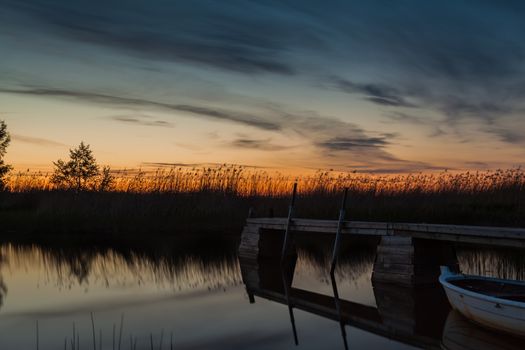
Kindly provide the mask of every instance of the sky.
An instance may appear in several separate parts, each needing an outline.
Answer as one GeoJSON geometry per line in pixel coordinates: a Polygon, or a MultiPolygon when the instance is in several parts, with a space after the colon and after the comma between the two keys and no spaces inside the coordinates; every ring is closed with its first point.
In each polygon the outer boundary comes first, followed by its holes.
{"type": "Polygon", "coordinates": [[[449,170],[509,168],[523,165],[525,157],[525,2],[519,1],[451,0],[429,1],[404,0],[392,1],[272,1],[74,0],[0,0],[0,120],[5,120],[13,138],[5,160],[17,169],[46,169],[82,141],[90,144],[99,163],[119,168],[188,164],[233,163],[282,171],[322,169],[380,173],[399,173],[449,170]]]}

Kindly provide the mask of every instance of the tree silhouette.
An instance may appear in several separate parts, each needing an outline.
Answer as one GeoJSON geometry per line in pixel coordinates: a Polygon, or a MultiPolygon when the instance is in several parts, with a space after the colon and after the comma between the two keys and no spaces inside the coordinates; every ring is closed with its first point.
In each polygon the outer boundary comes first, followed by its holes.
{"type": "Polygon", "coordinates": [[[53,162],[55,169],[51,181],[56,185],[79,191],[90,189],[95,189],[96,178],[100,173],[99,167],[95,159],[89,146],[81,142],[79,146],[74,149],[70,149],[70,158],[67,162],[60,159],[56,162],[53,162]]]}
{"type": "Polygon", "coordinates": [[[7,130],[7,126],[4,121],[0,121],[0,191],[4,188],[5,183],[4,182],[4,178],[7,173],[11,170],[11,166],[5,164],[3,158],[6,153],[6,150],[10,142],[10,136],[7,130]]]}

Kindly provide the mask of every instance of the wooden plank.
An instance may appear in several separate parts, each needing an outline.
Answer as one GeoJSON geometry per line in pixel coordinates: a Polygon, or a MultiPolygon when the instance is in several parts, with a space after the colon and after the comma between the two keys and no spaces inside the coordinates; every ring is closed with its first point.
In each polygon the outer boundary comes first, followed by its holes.
{"type": "MultiPolygon", "coordinates": [[[[393,223],[345,221],[342,225],[341,233],[345,235],[352,234],[358,235],[385,236],[399,235],[416,238],[448,241],[464,243],[485,244],[504,246],[525,247],[525,229],[521,228],[490,227],[476,226],[450,225],[415,223],[393,223]]],[[[335,234],[337,227],[337,221],[331,220],[293,219],[291,229],[297,232],[310,232],[335,234]]],[[[284,230],[286,226],[286,218],[249,218],[245,229],[246,233],[251,232],[258,234],[259,229],[284,230]]]]}
{"type": "Polygon", "coordinates": [[[413,264],[397,264],[381,263],[378,263],[374,264],[374,272],[385,272],[399,274],[403,274],[412,275],[415,273],[415,269],[413,264]]]}
{"type": "Polygon", "coordinates": [[[387,246],[379,245],[377,248],[377,254],[394,255],[413,256],[414,252],[414,246],[387,246]]]}
{"type": "Polygon", "coordinates": [[[503,238],[495,236],[493,237],[469,236],[465,236],[450,234],[435,234],[416,232],[412,232],[406,231],[402,234],[410,234],[412,237],[431,240],[435,240],[451,242],[471,244],[476,244],[489,245],[509,247],[521,248],[525,248],[525,239],[517,238],[512,239],[508,238],[503,238]]]}
{"type": "Polygon", "coordinates": [[[400,254],[392,255],[385,255],[381,254],[376,256],[376,263],[380,263],[386,264],[384,263],[391,264],[405,264],[409,261],[413,261],[413,256],[412,254],[408,255],[398,255],[400,254]]]}
{"type": "Polygon", "coordinates": [[[380,244],[383,246],[408,246],[412,245],[413,241],[413,238],[409,236],[385,236],[381,238],[381,240],[380,244]]]}
{"type": "Polygon", "coordinates": [[[373,273],[372,280],[378,282],[392,283],[397,284],[404,285],[408,285],[408,286],[413,284],[413,275],[403,274],[398,274],[390,273],[379,271],[374,271],[373,273]]]}

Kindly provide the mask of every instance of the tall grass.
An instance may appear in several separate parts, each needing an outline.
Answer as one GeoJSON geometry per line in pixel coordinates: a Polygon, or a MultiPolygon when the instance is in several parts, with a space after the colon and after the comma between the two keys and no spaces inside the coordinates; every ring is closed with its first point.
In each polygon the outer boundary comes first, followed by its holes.
{"type": "MultiPolygon", "coordinates": [[[[167,169],[158,169],[154,171],[132,170],[118,170],[112,172],[113,182],[107,191],[130,193],[180,193],[217,192],[245,196],[268,196],[272,197],[288,195],[292,184],[297,181],[299,193],[308,194],[324,194],[335,193],[346,187],[352,192],[371,193],[377,195],[387,194],[420,193],[475,193],[491,191],[512,190],[522,191],[525,184],[525,172],[521,168],[491,171],[450,173],[451,172],[392,175],[381,175],[324,171],[319,171],[312,175],[298,176],[285,175],[277,172],[271,173],[267,171],[247,169],[241,166],[225,165],[219,167],[189,168],[178,167],[167,169]]],[[[51,173],[26,171],[13,174],[7,178],[6,184],[8,192],[54,191],[62,188],[51,182],[51,173]]]]}
{"type": "Polygon", "coordinates": [[[176,232],[213,231],[238,235],[251,206],[257,216],[286,216],[292,184],[298,182],[299,195],[296,216],[323,219],[337,219],[342,189],[349,188],[347,219],[396,222],[416,222],[510,226],[525,226],[525,171],[517,169],[478,172],[390,175],[377,175],[320,171],[312,175],[296,176],[225,165],[221,167],[192,169],[183,168],[161,169],[154,171],[113,171],[113,183],[106,191],[88,191],[77,193],[59,188],[51,183],[49,174],[25,172],[11,175],[7,181],[7,191],[0,193],[0,232],[13,234],[42,232],[58,234],[69,237],[74,233],[93,233],[99,237],[111,239],[132,234],[148,235],[160,233],[172,234],[176,232]]]}

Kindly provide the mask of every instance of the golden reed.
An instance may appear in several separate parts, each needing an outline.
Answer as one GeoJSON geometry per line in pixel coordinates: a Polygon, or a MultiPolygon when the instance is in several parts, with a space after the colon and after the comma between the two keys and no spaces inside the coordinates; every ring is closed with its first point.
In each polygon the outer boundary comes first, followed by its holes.
{"type": "MultiPolygon", "coordinates": [[[[382,175],[355,173],[344,173],[328,171],[319,171],[311,175],[295,176],[232,165],[224,165],[219,167],[187,168],[177,167],[152,171],[134,170],[122,170],[112,171],[113,181],[108,191],[115,192],[140,193],[180,193],[213,192],[234,194],[240,196],[261,196],[276,197],[288,195],[293,183],[297,181],[299,192],[303,194],[327,193],[335,193],[346,187],[351,191],[378,195],[451,192],[456,193],[471,193],[503,190],[508,189],[521,191],[525,184],[525,173],[521,168],[503,170],[429,173],[390,175],[382,175]]],[[[51,180],[51,173],[25,171],[27,172],[11,173],[6,182],[8,192],[51,191],[59,189],[51,180]]]]}

